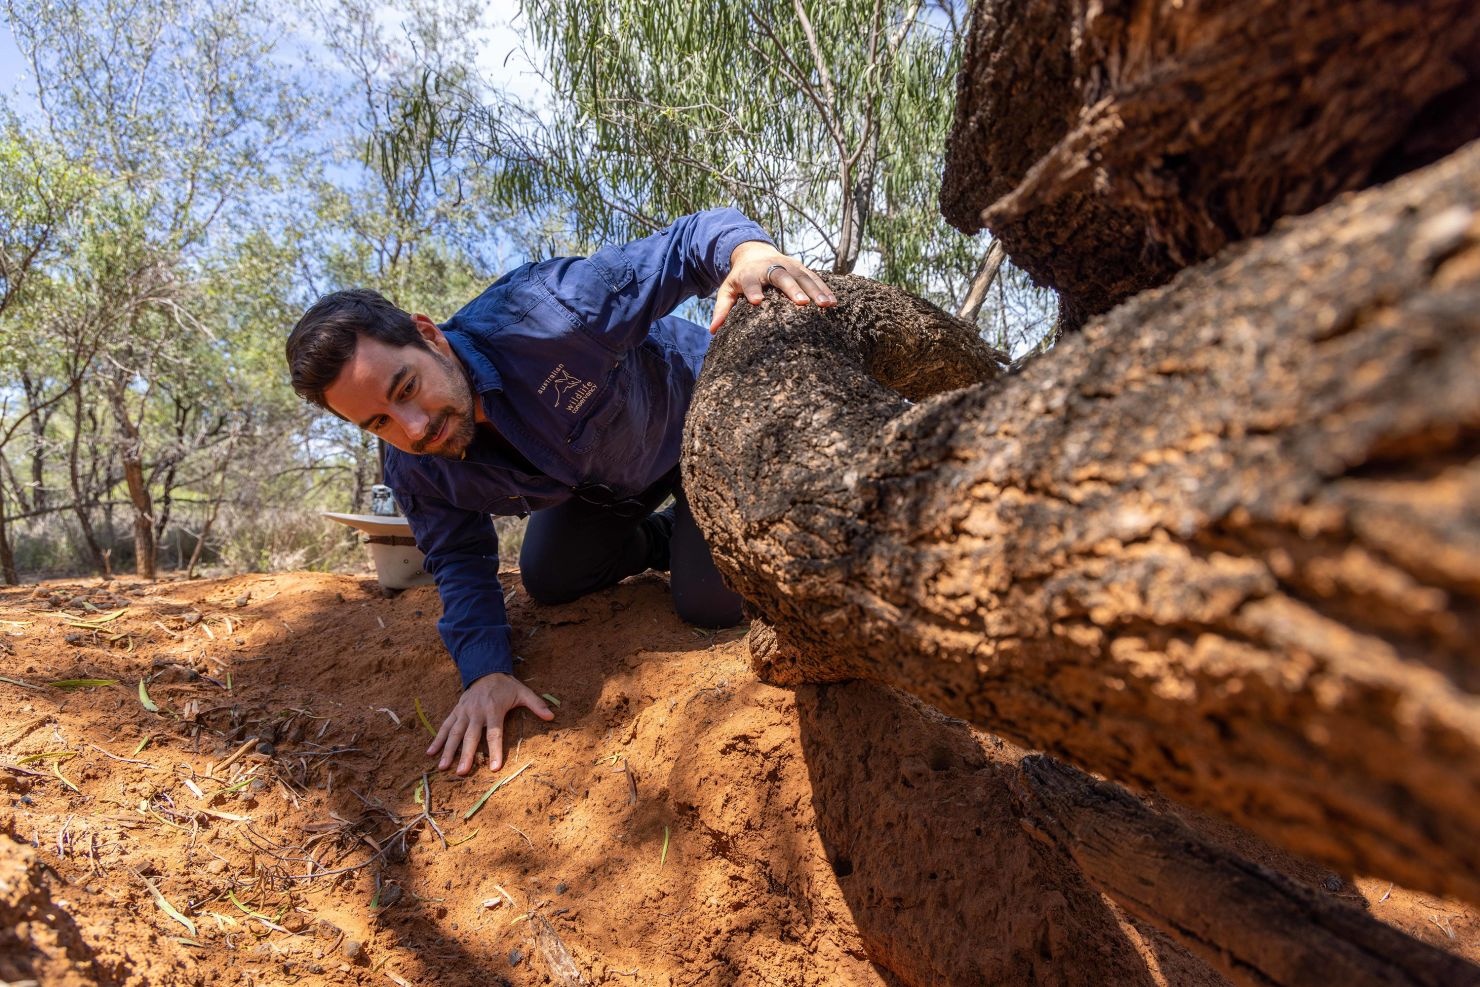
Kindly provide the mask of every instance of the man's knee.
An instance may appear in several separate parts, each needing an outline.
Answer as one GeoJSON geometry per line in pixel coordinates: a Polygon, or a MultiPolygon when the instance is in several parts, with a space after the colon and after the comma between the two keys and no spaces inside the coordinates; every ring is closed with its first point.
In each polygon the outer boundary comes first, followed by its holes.
{"type": "Polygon", "coordinates": [[[521,578],[527,595],[537,603],[548,605],[562,604],[573,601],[583,594],[583,588],[573,584],[566,574],[543,553],[529,551],[527,542],[520,555],[521,578]]]}
{"type": "Polygon", "coordinates": [[[674,592],[674,609],[678,616],[685,622],[694,626],[711,629],[731,628],[743,621],[743,606],[741,597],[723,586],[717,590],[695,593],[674,592]]]}

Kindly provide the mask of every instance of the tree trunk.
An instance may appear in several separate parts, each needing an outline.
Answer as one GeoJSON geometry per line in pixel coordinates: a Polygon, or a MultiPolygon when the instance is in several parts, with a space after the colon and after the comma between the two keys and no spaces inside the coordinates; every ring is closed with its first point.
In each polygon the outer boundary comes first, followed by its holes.
{"type": "Polygon", "coordinates": [[[1066,851],[1087,879],[1126,909],[1172,934],[1236,982],[1251,986],[1340,984],[1344,987],[1475,987],[1480,984],[1480,967],[1421,942],[1336,899],[1307,890],[1208,841],[1174,818],[1152,812],[1121,788],[1096,781],[1052,758],[1033,756],[1022,760],[1019,786],[1025,813],[1046,841],[1066,851]]]}
{"type": "MultiPolygon", "coordinates": [[[[1150,987],[1155,982],[1118,916],[1086,880],[1064,848],[1031,837],[1013,793],[1019,787],[1022,752],[998,740],[980,739],[967,727],[894,690],[859,682],[800,688],[797,695],[800,734],[819,837],[870,959],[907,985],[1058,985],[1062,987],[1150,987]]],[[[1174,984],[1215,982],[1206,966],[1176,947],[1160,943],[1156,963],[1174,984]]]]}
{"type": "Polygon", "coordinates": [[[81,475],[79,459],[81,440],[84,430],[83,390],[79,385],[73,393],[73,410],[74,428],[68,454],[68,470],[73,502],[72,506],[86,547],[96,571],[111,576],[111,568],[108,557],[101,548],[91,521],[90,509],[93,505],[90,491],[85,494],[81,475]]]}
{"type": "Polygon", "coordinates": [[[845,214],[839,239],[838,252],[833,268],[834,273],[851,273],[856,266],[863,247],[865,234],[871,218],[877,162],[877,132],[872,130],[868,142],[860,151],[857,161],[850,167],[844,167],[842,187],[844,191],[842,206],[845,214]]]}
{"type": "Polygon", "coordinates": [[[1166,984],[1205,983],[1218,979],[1208,967],[1250,985],[1466,985],[1476,983],[1477,967],[1387,926],[1339,898],[1312,891],[1224,850],[1174,817],[1152,811],[1117,786],[1094,781],[1069,766],[982,735],[893,689],[857,682],[799,688],[797,696],[800,735],[818,833],[870,959],[908,984],[1150,984],[1156,981],[1128,937],[1124,920],[1094,892],[1100,890],[1137,917],[1193,949],[1202,958],[1141,933],[1166,984]]]}
{"type": "Polygon", "coordinates": [[[32,484],[32,491],[29,505],[17,487],[18,500],[26,510],[43,511],[47,506],[47,493],[44,483],[44,475],[46,444],[46,425],[54,406],[49,402],[43,403],[40,397],[41,386],[23,370],[20,375],[31,418],[32,446],[30,461],[32,484]]]}
{"type": "Polygon", "coordinates": [[[370,508],[370,489],[381,472],[381,457],[379,440],[364,431],[356,432],[354,450],[355,463],[354,472],[354,484],[352,492],[352,511],[368,512],[370,508]]]}
{"type": "Polygon", "coordinates": [[[994,239],[990,247],[982,259],[969,287],[968,292],[957,313],[957,317],[971,323],[975,324],[986,297],[992,285],[996,280],[1006,254],[1001,242],[994,239]]]}
{"type": "Polygon", "coordinates": [[[4,488],[0,486],[0,573],[3,577],[7,585],[19,585],[19,577],[9,533],[9,521],[4,488]]]}
{"type": "MultiPolygon", "coordinates": [[[[176,397],[173,402],[174,412],[174,424],[173,447],[168,454],[161,479],[158,508],[153,526],[153,536],[157,545],[163,543],[172,510],[174,488],[179,464],[186,454],[187,441],[186,434],[191,408],[176,397]]],[[[155,476],[161,475],[156,466],[155,476]]]]}
{"type": "Polygon", "coordinates": [[[154,510],[142,460],[142,436],[130,417],[123,382],[115,378],[109,382],[109,396],[113,406],[121,440],[120,453],[125,481],[133,509],[133,524],[136,574],[143,579],[152,580],[156,577],[156,542],[154,532],[154,510]]]}
{"type": "Polygon", "coordinates": [[[1086,3],[1081,0],[985,0],[977,5],[961,74],[942,188],[942,212],[964,232],[990,227],[1018,266],[1061,293],[1067,317],[1097,314],[1239,239],[1261,234],[1283,216],[1306,213],[1338,195],[1431,162],[1480,135],[1480,5],[1464,0],[1402,4],[1387,0],[1291,0],[1285,3],[1180,2],[1086,3]]]}
{"type": "Polygon", "coordinates": [[[833,311],[768,302],[734,312],[708,355],[685,434],[684,487],[723,573],[776,629],[781,645],[760,656],[763,676],[778,684],[866,677],[895,686],[1019,743],[1048,750],[1099,773],[1213,810],[1296,852],[1421,889],[1480,898],[1480,387],[1480,144],[1422,172],[1336,204],[1131,302],[1002,382],[926,397],[989,375],[970,328],[910,297],[857,279],[830,277],[841,298],[833,311]]]}

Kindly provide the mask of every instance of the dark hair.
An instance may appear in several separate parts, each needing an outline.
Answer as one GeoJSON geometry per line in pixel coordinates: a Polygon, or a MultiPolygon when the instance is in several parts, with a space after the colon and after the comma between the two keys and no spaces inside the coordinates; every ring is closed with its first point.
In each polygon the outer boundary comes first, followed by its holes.
{"type": "Polygon", "coordinates": [[[324,394],[354,354],[360,336],[366,336],[392,346],[427,346],[411,316],[371,289],[350,289],[325,295],[306,311],[291,331],[286,343],[286,354],[292,386],[299,396],[316,405],[329,410],[324,394]]]}

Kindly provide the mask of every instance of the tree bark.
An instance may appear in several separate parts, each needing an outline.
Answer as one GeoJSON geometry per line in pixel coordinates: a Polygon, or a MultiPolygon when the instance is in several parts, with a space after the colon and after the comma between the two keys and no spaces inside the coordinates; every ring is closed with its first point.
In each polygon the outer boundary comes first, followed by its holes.
{"type": "Polygon", "coordinates": [[[1040,747],[1112,778],[1219,812],[1276,843],[1346,869],[1480,902],[1480,387],[1480,144],[1408,178],[1342,201],[1131,302],[1003,382],[928,396],[991,375],[959,322],[906,295],[857,279],[830,277],[841,304],[829,311],[769,301],[733,312],[708,355],[685,434],[684,487],[723,573],[777,631],[779,645],[759,657],[764,677],[779,684],[867,678],[890,684],[1028,747],[1040,747]]]}
{"type": "Polygon", "coordinates": [[[1311,0],[1250,4],[1215,0],[1087,3],[1082,0],[985,0],[977,5],[962,70],[943,183],[942,212],[964,232],[990,227],[1017,266],[1060,292],[1070,318],[1100,313],[1235,241],[1263,233],[1284,216],[1305,213],[1348,191],[1431,162],[1480,135],[1480,7],[1469,0],[1433,0],[1407,4],[1384,0],[1311,0]]]}
{"type": "MultiPolygon", "coordinates": [[[[811,799],[822,843],[870,959],[908,985],[971,984],[1149,987],[1155,983],[1124,928],[1124,919],[1103,900],[1062,847],[1031,837],[1013,791],[1020,786],[1021,751],[999,740],[978,737],[960,720],[952,720],[893,689],[860,682],[799,688],[797,698],[801,744],[811,782],[811,799]]],[[[1203,964],[1173,948],[1163,948],[1156,964],[1190,974],[1173,983],[1215,981],[1203,964]]]]}
{"type": "Polygon", "coordinates": [[[1045,841],[1067,853],[1089,881],[1130,912],[1174,934],[1176,938],[1237,983],[1258,987],[1341,984],[1345,987],[1475,987],[1480,984],[1480,967],[1406,935],[1352,906],[1301,887],[1206,840],[1178,820],[1152,811],[1122,789],[1094,780],[1071,767],[1047,757],[1032,756],[1022,760],[1018,786],[1024,814],[1045,841]]]}
{"type": "Polygon", "coordinates": [[[1216,982],[1215,969],[1243,985],[1325,986],[1474,985],[1480,969],[1400,932],[1337,897],[1313,891],[1231,853],[1172,816],[1152,811],[1120,787],[1096,781],[1066,765],[981,734],[893,689],[856,682],[798,688],[799,729],[819,835],[870,959],[908,984],[1147,984],[1157,982],[1129,939],[1126,919],[1104,903],[1097,889],[1152,928],[1164,930],[1192,954],[1139,930],[1166,984],[1216,982]]]}

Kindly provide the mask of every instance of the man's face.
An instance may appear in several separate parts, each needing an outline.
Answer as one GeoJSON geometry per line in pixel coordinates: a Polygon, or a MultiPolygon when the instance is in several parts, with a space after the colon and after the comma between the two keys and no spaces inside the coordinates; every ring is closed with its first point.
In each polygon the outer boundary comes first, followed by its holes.
{"type": "Polygon", "coordinates": [[[413,317],[430,348],[390,345],[361,336],[354,354],[324,393],[329,406],[337,413],[400,450],[411,453],[459,458],[473,439],[477,417],[475,397],[443,334],[423,315],[413,317]]]}

